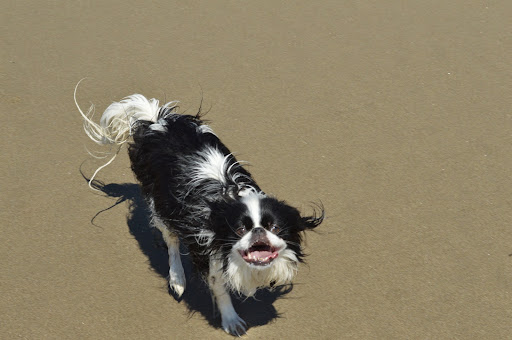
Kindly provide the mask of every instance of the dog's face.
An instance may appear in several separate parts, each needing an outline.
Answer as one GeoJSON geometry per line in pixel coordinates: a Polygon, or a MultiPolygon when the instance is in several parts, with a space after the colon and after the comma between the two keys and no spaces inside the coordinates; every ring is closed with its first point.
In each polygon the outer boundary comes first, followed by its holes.
{"type": "Polygon", "coordinates": [[[301,232],[317,227],[323,221],[323,212],[321,216],[301,217],[298,210],[278,200],[255,193],[252,193],[233,201],[227,202],[212,209],[212,213],[216,247],[223,256],[226,274],[235,289],[251,296],[252,289],[266,286],[289,283],[295,273],[298,262],[302,261],[301,232]]]}
{"type": "Polygon", "coordinates": [[[252,228],[248,233],[245,225],[238,228],[238,234],[242,236],[243,235],[242,239],[233,247],[247,264],[258,267],[262,267],[270,265],[286,247],[286,242],[274,233],[279,231],[278,226],[271,226],[270,229],[265,229],[261,227],[252,228]]]}
{"type": "Polygon", "coordinates": [[[242,198],[241,202],[245,207],[237,220],[235,232],[239,239],[234,245],[233,248],[249,266],[252,266],[258,269],[271,265],[285,250],[292,250],[299,259],[302,254],[300,251],[300,232],[307,228],[297,210],[285,204],[274,199],[257,195],[249,195],[242,198]]]}

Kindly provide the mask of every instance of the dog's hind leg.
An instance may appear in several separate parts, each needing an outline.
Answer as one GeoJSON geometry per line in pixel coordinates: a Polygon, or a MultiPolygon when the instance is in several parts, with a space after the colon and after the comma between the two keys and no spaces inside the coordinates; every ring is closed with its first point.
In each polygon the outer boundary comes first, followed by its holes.
{"type": "Polygon", "coordinates": [[[185,289],[186,285],[186,280],[180,256],[179,247],[179,238],[175,234],[171,233],[164,223],[157,217],[153,214],[152,221],[153,225],[158,228],[161,232],[164,240],[168,248],[169,262],[169,287],[175,292],[178,297],[181,297],[185,289]]]}

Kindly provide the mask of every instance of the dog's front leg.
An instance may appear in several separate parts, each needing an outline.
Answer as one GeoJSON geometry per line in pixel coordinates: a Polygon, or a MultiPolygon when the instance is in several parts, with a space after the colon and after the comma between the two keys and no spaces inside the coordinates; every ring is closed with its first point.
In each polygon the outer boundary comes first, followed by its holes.
{"type": "Polygon", "coordinates": [[[233,306],[230,295],[225,286],[225,282],[222,273],[222,262],[217,260],[212,256],[210,259],[208,281],[210,289],[221,315],[222,321],[222,326],[225,331],[236,336],[240,336],[246,333],[246,322],[240,318],[236,312],[233,306]]]}

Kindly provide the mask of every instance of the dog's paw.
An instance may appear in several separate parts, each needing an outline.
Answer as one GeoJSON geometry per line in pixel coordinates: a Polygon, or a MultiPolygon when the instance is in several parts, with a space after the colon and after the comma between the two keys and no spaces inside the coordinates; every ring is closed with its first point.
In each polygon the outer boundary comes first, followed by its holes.
{"type": "Polygon", "coordinates": [[[244,320],[239,317],[235,312],[231,313],[226,313],[227,315],[223,314],[222,317],[222,326],[225,331],[230,334],[239,337],[247,333],[246,332],[247,326],[244,320]]]}
{"type": "Polygon", "coordinates": [[[185,275],[183,271],[184,270],[175,270],[177,271],[170,270],[169,273],[169,287],[174,291],[178,298],[180,298],[184,292],[186,286],[186,282],[185,275]]]}

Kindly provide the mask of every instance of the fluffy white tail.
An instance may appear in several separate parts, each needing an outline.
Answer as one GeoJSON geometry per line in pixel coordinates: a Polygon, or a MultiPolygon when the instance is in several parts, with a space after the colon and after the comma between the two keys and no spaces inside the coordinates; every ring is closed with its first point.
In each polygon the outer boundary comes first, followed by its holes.
{"type": "Polygon", "coordinates": [[[177,106],[177,101],[168,102],[160,108],[158,99],[148,99],[142,95],[138,94],[134,94],[123,99],[121,101],[112,103],[104,112],[100,120],[99,124],[93,121],[94,111],[95,113],[94,105],[91,105],[85,113],[78,104],[76,98],[77,87],[83,79],[76,85],[74,92],[74,100],[77,108],[84,120],[84,130],[91,140],[99,144],[106,145],[117,145],[118,147],[113,156],[108,162],[96,170],[89,182],[90,187],[97,172],[112,162],[123,145],[128,141],[132,134],[132,128],[138,120],[144,120],[156,123],[161,108],[173,108],[177,106]]]}
{"type": "MultiPolygon", "coordinates": [[[[86,134],[95,142],[99,144],[114,144],[121,145],[127,142],[132,133],[132,126],[139,120],[143,120],[156,122],[160,108],[158,99],[148,99],[142,95],[138,94],[134,94],[125,98],[119,102],[112,103],[104,112],[98,124],[93,121],[94,111],[94,105],[91,105],[89,109],[84,113],[76,101],[76,94],[78,83],[74,93],[75,103],[84,120],[84,129],[86,134]]],[[[178,103],[174,101],[163,105],[161,108],[172,107],[178,103]]]]}

